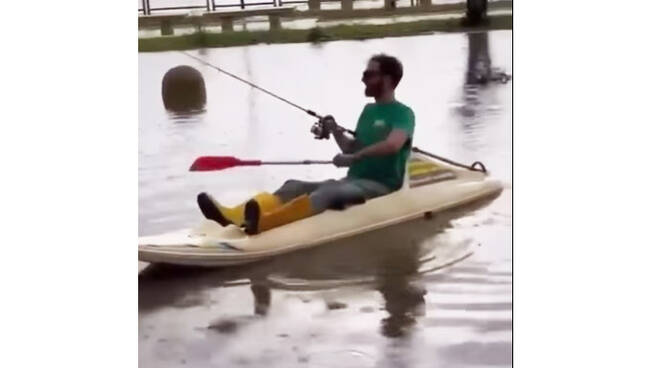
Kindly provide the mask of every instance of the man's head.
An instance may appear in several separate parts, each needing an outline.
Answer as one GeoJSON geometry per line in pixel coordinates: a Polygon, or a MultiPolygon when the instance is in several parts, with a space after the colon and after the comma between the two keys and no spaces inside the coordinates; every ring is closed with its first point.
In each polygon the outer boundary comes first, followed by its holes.
{"type": "Polygon", "coordinates": [[[362,81],[365,85],[365,96],[378,98],[383,96],[384,94],[393,92],[402,78],[403,72],[403,67],[399,60],[394,57],[383,54],[379,54],[370,58],[366,69],[363,74],[362,81]]]}

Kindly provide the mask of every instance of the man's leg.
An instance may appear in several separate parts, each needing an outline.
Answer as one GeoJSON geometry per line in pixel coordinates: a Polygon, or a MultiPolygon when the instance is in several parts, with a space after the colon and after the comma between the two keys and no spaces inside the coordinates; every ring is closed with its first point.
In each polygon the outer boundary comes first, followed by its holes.
{"type": "Polygon", "coordinates": [[[329,180],[317,182],[300,181],[300,180],[291,179],[286,181],[281,187],[274,192],[274,194],[281,199],[282,203],[288,202],[300,196],[305,194],[309,195],[323,185],[328,185],[329,183],[336,182],[336,180],[329,180]]]}
{"type": "Polygon", "coordinates": [[[346,181],[353,185],[360,187],[361,190],[366,199],[371,199],[392,193],[393,191],[392,189],[378,182],[372,180],[364,179],[353,179],[345,178],[341,181],[346,181]]]}
{"type": "Polygon", "coordinates": [[[245,220],[244,216],[245,212],[245,207],[248,201],[253,200],[258,203],[259,207],[262,212],[271,212],[285,203],[303,194],[309,194],[325,183],[331,182],[335,180],[331,180],[320,182],[309,182],[297,180],[288,180],[273,194],[265,192],[258,194],[247,201],[235,207],[226,207],[217,202],[210,194],[202,192],[198,194],[197,201],[199,207],[206,218],[213,220],[219,223],[223,226],[234,224],[240,226],[244,224],[245,220]]]}
{"type": "Polygon", "coordinates": [[[316,193],[323,188],[326,190],[338,186],[339,182],[335,180],[329,180],[322,182],[307,182],[295,180],[289,180],[279,189],[275,193],[285,204],[273,211],[268,212],[263,210],[256,201],[250,201],[246,204],[245,211],[246,226],[245,230],[248,234],[253,235],[292,222],[308,217],[321,212],[325,209],[324,205],[314,207],[310,198],[310,194],[316,193]]]}
{"type": "MultiPolygon", "coordinates": [[[[308,194],[312,192],[322,185],[333,180],[318,182],[308,182],[297,180],[288,180],[273,194],[262,192],[251,198],[257,202],[262,212],[269,212],[274,210],[283,204],[303,194],[308,194]]],[[[212,196],[207,193],[201,192],[197,198],[198,206],[206,218],[213,220],[224,226],[231,224],[239,226],[243,225],[245,220],[244,218],[245,206],[249,200],[235,207],[226,207],[217,202],[212,196]]]]}
{"type": "Polygon", "coordinates": [[[351,179],[345,178],[338,181],[321,186],[315,191],[310,196],[312,207],[315,213],[319,213],[327,209],[342,209],[347,206],[364,203],[367,200],[391,193],[391,189],[377,182],[363,179],[351,179]]]}
{"type": "MultiPolygon", "coordinates": [[[[245,212],[246,224],[246,233],[253,235],[295,221],[318,214],[330,208],[342,208],[347,205],[362,203],[368,199],[391,193],[390,189],[383,185],[376,182],[366,181],[359,181],[355,182],[349,179],[343,179],[339,181],[332,180],[324,182],[310,193],[306,192],[273,211],[269,212],[261,211],[259,205],[254,200],[247,203],[245,212]]],[[[300,194],[302,186],[290,188],[286,193],[294,193],[294,189],[298,189],[300,194]]],[[[294,186],[294,182],[289,185],[294,186]]],[[[307,189],[312,188],[308,185],[307,189]]]]}

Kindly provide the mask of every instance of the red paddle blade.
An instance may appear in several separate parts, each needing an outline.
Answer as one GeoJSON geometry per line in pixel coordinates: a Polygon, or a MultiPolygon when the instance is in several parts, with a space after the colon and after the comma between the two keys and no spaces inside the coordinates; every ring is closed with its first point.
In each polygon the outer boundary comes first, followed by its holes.
{"type": "Polygon", "coordinates": [[[256,160],[246,161],[241,160],[231,156],[203,156],[196,159],[190,167],[190,171],[213,171],[226,169],[231,168],[237,166],[255,166],[260,164],[262,162],[256,160]]]}

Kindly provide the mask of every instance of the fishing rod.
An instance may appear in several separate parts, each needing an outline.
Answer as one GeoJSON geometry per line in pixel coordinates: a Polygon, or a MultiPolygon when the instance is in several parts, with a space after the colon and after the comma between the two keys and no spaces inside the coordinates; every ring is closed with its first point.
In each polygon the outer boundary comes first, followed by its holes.
{"type": "MultiPolygon", "coordinates": [[[[320,120],[312,126],[311,132],[315,135],[315,139],[329,139],[330,133],[328,129],[321,123],[323,117],[312,110],[304,108],[278,95],[255,84],[202,59],[184,51],[179,52],[193,59],[224,74],[244,83],[294,107],[320,120]]],[[[413,151],[468,170],[476,171],[487,172],[485,167],[482,163],[478,161],[469,166],[442,157],[423,150],[417,147],[412,147],[413,151]]],[[[223,156],[219,162],[216,156],[215,161],[209,161],[209,168],[194,171],[218,170],[212,165],[218,165],[224,168],[225,161],[223,156]]],[[[304,160],[302,164],[314,164],[318,163],[322,164],[331,163],[326,161],[322,161],[304,160]]],[[[357,134],[353,131],[337,125],[337,128],[344,132],[347,132],[354,136],[357,134]]],[[[246,166],[238,163],[240,160],[230,163],[226,168],[237,166],[246,166]]],[[[300,162],[279,162],[274,164],[300,164],[300,162]]],[[[252,165],[268,164],[268,163],[261,163],[252,165]]]]}
{"type": "Polygon", "coordinates": [[[236,75],[214,65],[202,59],[188,53],[184,51],[180,51],[184,54],[214,69],[244,83],[265,93],[286,103],[292,106],[305,112],[310,115],[320,119],[322,117],[315,112],[309,109],[306,109],[278,95],[255,84],[236,75]]]}
{"type": "MultiPolygon", "coordinates": [[[[314,117],[319,119],[319,122],[314,124],[311,130],[317,139],[329,139],[330,133],[320,122],[323,117],[310,109],[307,109],[266,89],[259,86],[232,73],[225,70],[202,59],[184,51],[180,52],[191,58],[196,60],[201,63],[237,80],[242,82],[271,96],[314,117]]],[[[349,133],[355,136],[355,132],[340,126],[336,126],[341,130],[349,133]]]]}

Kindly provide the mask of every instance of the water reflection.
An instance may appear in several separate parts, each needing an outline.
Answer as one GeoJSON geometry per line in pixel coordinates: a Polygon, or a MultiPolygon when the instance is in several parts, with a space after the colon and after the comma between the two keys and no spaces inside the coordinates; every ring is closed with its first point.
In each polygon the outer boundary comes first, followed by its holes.
{"type": "Polygon", "coordinates": [[[190,123],[196,123],[201,122],[206,111],[207,110],[203,109],[198,110],[192,110],[181,112],[168,111],[168,117],[170,121],[177,123],[183,123],[181,124],[190,123]]]}
{"type": "MultiPolygon", "coordinates": [[[[151,265],[139,274],[139,312],[148,312],[164,307],[188,308],[204,304],[204,295],[218,291],[224,287],[249,287],[253,297],[253,312],[255,316],[267,316],[271,307],[273,290],[302,291],[308,292],[349,287],[361,287],[379,291],[384,298],[384,309],[388,315],[381,320],[380,334],[393,338],[405,336],[411,332],[417,318],[425,314],[425,278],[446,267],[448,262],[460,259],[466,255],[467,248],[461,245],[438,242],[436,236],[451,227],[451,220],[461,217],[491,202],[491,197],[470,206],[448,212],[430,219],[422,219],[361,235],[348,240],[273,258],[268,261],[242,266],[222,268],[201,268],[161,265],[151,265]]],[[[226,319],[209,327],[227,332],[236,331],[237,322],[226,319]]],[[[342,303],[328,304],[328,309],[345,308],[342,303]]]]}
{"type": "MultiPolygon", "coordinates": [[[[470,128],[476,125],[480,124],[480,118],[484,111],[483,107],[485,100],[490,79],[491,71],[491,60],[489,50],[488,33],[483,32],[467,34],[468,40],[468,57],[463,88],[463,104],[459,110],[460,115],[463,117],[463,125],[470,128]]],[[[494,98],[494,94],[490,93],[490,95],[494,98]]]]}
{"type": "Polygon", "coordinates": [[[385,309],[390,315],[382,320],[382,325],[381,332],[384,336],[391,337],[400,337],[409,333],[409,327],[414,325],[418,316],[423,316],[425,312],[425,301],[424,297],[426,291],[423,285],[416,285],[411,282],[410,278],[403,275],[391,276],[383,277],[378,288],[382,294],[385,301],[385,309]]]}
{"type": "Polygon", "coordinates": [[[267,284],[265,279],[259,278],[252,278],[251,281],[251,290],[254,297],[254,315],[260,315],[265,316],[268,312],[270,307],[271,301],[271,291],[267,284]]]}
{"type": "Polygon", "coordinates": [[[466,34],[468,41],[468,52],[464,83],[462,87],[462,101],[456,110],[461,125],[463,136],[463,145],[468,152],[477,152],[483,148],[485,136],[481,132],[484,127],[484,123],[492,118],[492,115],[498,114],[499,106],[498,95],[496,90],[505,78],[508,82],[509,75],[492,66],[489,45],[489,32],[475,32],[466,34]]]}

